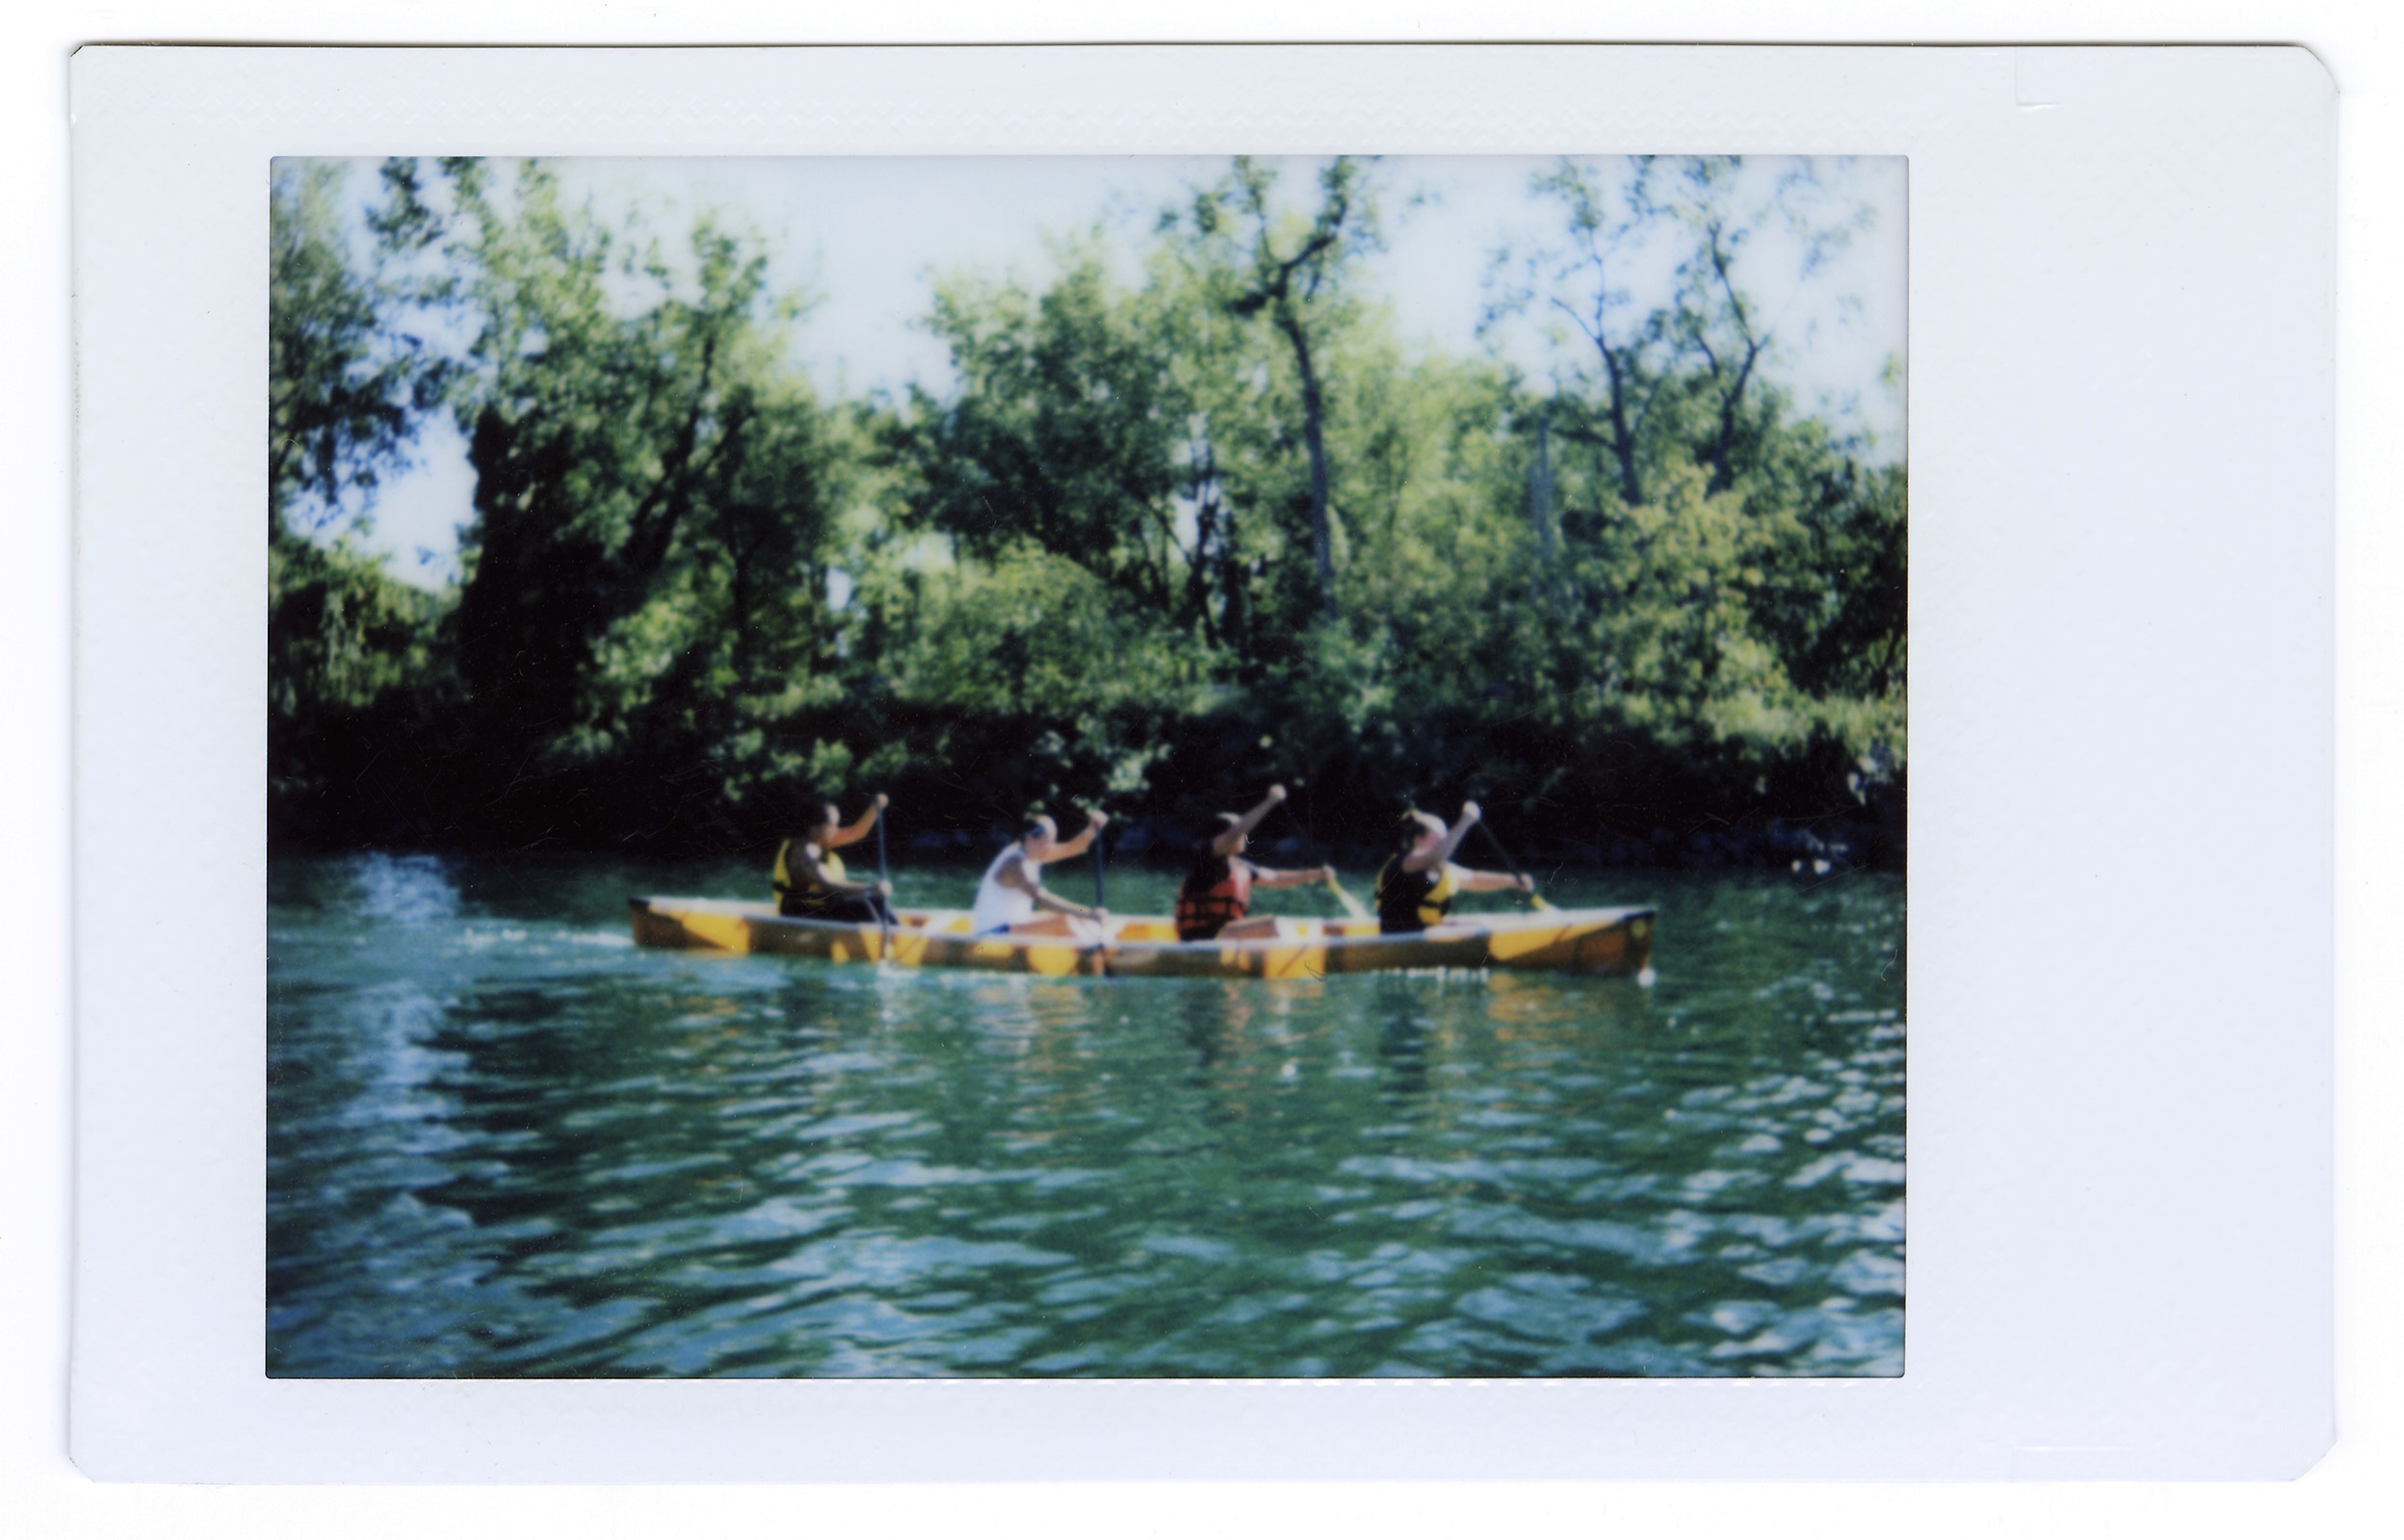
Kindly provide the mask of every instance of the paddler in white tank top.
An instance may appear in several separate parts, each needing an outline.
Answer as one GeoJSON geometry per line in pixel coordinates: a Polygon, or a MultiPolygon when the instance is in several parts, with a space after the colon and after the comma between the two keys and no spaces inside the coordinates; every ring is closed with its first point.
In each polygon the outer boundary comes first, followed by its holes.
{"type": "Polygon", "coordinates": [[[971,917],[973,934],[1062,935],[1085,940],[1107,932],[1108,911],[1072,902],[1043,889],[1039,879],[1043,864],[1083,855],[1108,822],[1108,815],[1093,810],[1084,832],[1069,841],[1058,840],[1057,824],[1048,816],[1034,815],[1026,822],[1019,839],[999,852],[980,878],[971,917]]]}

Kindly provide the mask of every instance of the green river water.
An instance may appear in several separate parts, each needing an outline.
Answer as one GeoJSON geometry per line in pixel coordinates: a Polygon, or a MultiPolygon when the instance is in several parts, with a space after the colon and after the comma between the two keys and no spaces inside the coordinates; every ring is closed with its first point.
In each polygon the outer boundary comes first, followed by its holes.
{"type": "MultiPolygon", "coordinates": [[[[1903,1368],[1904,887],[1895,875],[1611,872],[1551,880],[1557,903],[1658,903],[1655,981],[1462,973],[1358,976],[1305,982],[1042,979],[639,951],[630,942],[624,899],[639,892],[756,896],[762,863],[378,855],[274,858],[269,884],[267,1371],[288,1376],[821,1376],[1894,1375],[1903,1368]]],[[[902,902],[966,903],[975,868],[896,868],[902,902]]],[[[1111,874],[1113,910],[1165,909],[1173,876],[1131,869],[1111,874]]],[[[1272,894],[1261,907],[1311,912],[1324,896],[1272,894]]],[[[1082,867],[1053,885],[1088,898],[1082,867]]]]}

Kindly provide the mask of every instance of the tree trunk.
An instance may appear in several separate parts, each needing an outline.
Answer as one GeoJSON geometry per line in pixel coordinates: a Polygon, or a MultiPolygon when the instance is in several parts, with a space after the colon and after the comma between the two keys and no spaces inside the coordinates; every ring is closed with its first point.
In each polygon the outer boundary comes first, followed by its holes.
{"type": "Polygon", "coordinates": [[[1289,308],[1280,304],[1277,322],[1294,350],[1303,394],[1305,442],[1310,467],[1310,521],[1312,541],[1323,613],[1332,619],[1336,613],[1329,507],[1329,474],[1323,437],[1323,404],[1306,333],[1289,308]]]}
{"type": "MultiPolygon", "coordinates": [[[[1737,420],[1744,392],[1768,338],[1755,334],[1741,299],[1734,284],[1719,228],[1714,224],[1710,232],[1710,255],[1743,351],[1742,361],[1732,383],[1721,393],[1717,439],[1711,452],[1712,470],[1706,488],[1706,496],[1725,491],[1734,483],[1733,463],[1737,420]]],[[[1718,361],[1706,350],[1716,373],[1718,361]]]]}
{"type": "Polygon", "coordinates": [[[1216,536],[1217,506],[1215,496],[1206,488],[1196,500],[1194,543],[1187,577],[1185,605],[1189,615],[1198,618],[1207,647],[1215,649],[1219,642],[1219,630],[1213,613],[1210,579],[1216,536]]]}
{"type": "Polygon", "coordinates": [[[1628,383],[1617,356],[1608,346],[1599,346],[1606,367],[1609,392],[1609,412],[1612,435],[1611,449],[1618,465],[1621,496],[1627,507],[1633,509],[1643,504],[1643,490],[1638,470],[1636,439],[1627,409],[1628,383]]]}
{"type": "Polygon", "coordinates": [[[1530,518],[1546,562],[1550,564],[1557,553],[1557,532],[1554,510],[1554,473],[1550,454],[1550,419],[1540,416],[1537,422],[1536,454],[1530,476],[1530,518]]]}
{"type": "Polygon", "coordinates": [[[1248,661],[1249,633],[1240,552],[1236,536],[1235,508],[1222,504],[1219,510],[1218,531],[1218,567],[1223,595],[1220,628],[1227,643],[1240,660],[1248,661]]]}
{"type": "Polygon", "coordinates": [[[1742,398],[1759,354],[1757,345],[1748,349],[1744,363],[1732,385],[1723,393],[1718,413],[1718,431],[1710,455],[1712,472],[1706,486],[1706,495],[1715,495],[1729,489],[1734,480],[1733,458],[1738,417],[1742,398]]]}

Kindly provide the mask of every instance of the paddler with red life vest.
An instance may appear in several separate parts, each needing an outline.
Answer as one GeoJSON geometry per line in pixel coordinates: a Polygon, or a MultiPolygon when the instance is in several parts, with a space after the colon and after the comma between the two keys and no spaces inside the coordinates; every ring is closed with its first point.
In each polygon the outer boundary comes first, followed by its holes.
{"type": "Polygon", "coordinates": [[[890,799],[880,792],[867,811],[849,826],[842,823],[838,807],[832,801],[822,804],[819,816],[802,840],[785,840],[778,848],[772,870],[772,884],[781,916],[849,923],[891,924],[890,886],[885,882],[861,883],[849,880],[837,848],[853,844],[870,833],[890,799]]]}
{"type": "Polygon", "coordinates": [[[971,916],[972,935],[1061,935],[1083,940],[1100,939],[1108,929],[1108,910],[1081,905],[1051,893],[1039,883],[1042,866],[1083,854],[1109,822],[1107,814],[1091,810],[1085,830],[1068,841],[1059,840],[1057,823],[1046,815],[1032,815],[1021,826],[1020,837],[998,853],[980,880],[971,916]]]}
{"type": "Polygon", "coordinates": [[[1464,802],[1459,819],[1449,828],[1433,815],[1415,810],[1403,814],[1393,855],[1377,874],[1374,902],[1382,934],[1416,933],[1444,920],[1459,892],[1532,891],[1532,879],[1523,874],[1475,871],[1453,864],[1450,859],[1470,828],[1479,821],[1482,812],[1475,801],[1464,802]]]}
{"type": "Polygon", "coordinates": [[[1262,801],[1245,814],[1217,813],[1211,838],[1198,848],[1178,892],[1175,909],[1176,932],[1180,941],[1263,939],[1279,933],[1275,918],[1245,919],[1252,889],[1299,886],[1332,881],[1335,873],[1328,866],[1297,871],[1278,871],[1258,866],[1241,858],[1249,835],[1287,796],[1282,785],[1272,785],[1262,801]]]}

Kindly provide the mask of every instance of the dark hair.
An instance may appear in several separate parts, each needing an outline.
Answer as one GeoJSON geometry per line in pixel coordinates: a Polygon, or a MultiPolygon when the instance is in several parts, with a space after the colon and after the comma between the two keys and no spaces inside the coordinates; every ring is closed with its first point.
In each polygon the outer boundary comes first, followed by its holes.
{"type": "Polygon", "coordinates": [[[1030,814],[1021,822],[1019,838],[1023,840],[1046,832],[1057,833],[1057,826],[1049,817],[1041,814],[1030,814]]]}
{"type": "Polygon", "coordinates": [[[1219,839],[1241,825],[1241,818],[1238,815],[1221,812],[1214,815],[1206,826],[1202,828],[1190,845],[1190,860],[1198,865],[1221,860],[1216,846],[1219,839]]]}
{"type": "Polygon", "coordinates": [[[1410,808],[1399,815],[1395,839],[1395,854],[1408,855],[1423,835],[1429,832],[1444,833],[1445,827],[1441,821],[1416,808],[1410,808]]]}

